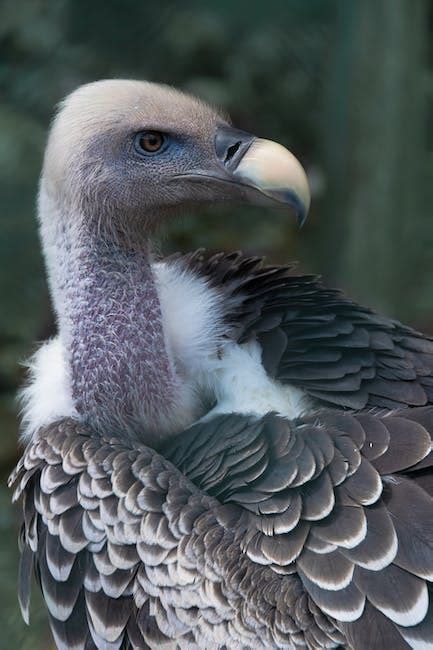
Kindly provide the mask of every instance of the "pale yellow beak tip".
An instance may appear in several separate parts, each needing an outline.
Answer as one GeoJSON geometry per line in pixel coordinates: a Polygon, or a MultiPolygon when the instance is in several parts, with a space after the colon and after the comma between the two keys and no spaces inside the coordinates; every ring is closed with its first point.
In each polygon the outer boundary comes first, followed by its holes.
{"type": "Polygon", "coordinates": [[[241,178],[267,196],[279,202],[291,205],[297,210],[299,220],[303,222],[309,210],[311,198],[307,176],[301,164],[291,152],[281,145],[269,140],[255,139],[245,154],[236,170],[235,175],[241,178]]]}

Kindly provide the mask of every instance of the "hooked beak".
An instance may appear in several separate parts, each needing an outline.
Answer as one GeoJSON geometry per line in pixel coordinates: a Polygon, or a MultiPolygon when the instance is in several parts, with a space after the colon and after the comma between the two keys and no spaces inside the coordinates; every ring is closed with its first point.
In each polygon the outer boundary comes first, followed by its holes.
{"type": "Polygon", "coordinates": [[[247,200],[256,203],[271,205],[290,206],[295,210],[299,225],[303,225],[306,219],[310,205],[310,192],[306,174],[302,166],[292,153],[278,143],[268,140],[257,138],[249,134],[224,125],[219,127],[215,139],[215,149],[218,158],[228,176],[227,180],[240,185],[247,200]]]}
{"type": "Polygon", "coordinates": [[[258,138],[250,134],[233,128],[225,124],[217,127],[214,144],[216,157],[203,168],[172,175],[172,180],[183,179],[199,184],[201,192],[194,194],[194,199],[202,201],[217,201],[240,200],[255,204],[281,207],[290,206],[294,209],[300,226],[305,222],[310,204],[310,191],[305,171],[295,156],[281,145],[272,141],[258,138]]]}

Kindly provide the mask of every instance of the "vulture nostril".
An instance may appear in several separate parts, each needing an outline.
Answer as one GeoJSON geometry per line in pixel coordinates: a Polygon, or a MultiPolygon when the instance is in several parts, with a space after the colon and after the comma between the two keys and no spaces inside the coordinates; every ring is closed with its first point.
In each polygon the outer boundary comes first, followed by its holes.
{"type": "Polygon", "coordinates": [[[228,147],[224,162],[226,164],[230,162],[238,150],[241,145],[241,141],[238,141],[232,145],[228,147]]]}

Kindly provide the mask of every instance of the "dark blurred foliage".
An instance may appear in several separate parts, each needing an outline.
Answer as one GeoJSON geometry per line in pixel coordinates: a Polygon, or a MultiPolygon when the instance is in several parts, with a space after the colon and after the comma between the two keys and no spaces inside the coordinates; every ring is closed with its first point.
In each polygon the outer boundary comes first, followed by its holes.
{"type": "MultiPolygon", "coordinates": [[[[342,287],[358,299],[426,330],[433,330],[433,213],[432,34],[433,0],[266,0],[213,1],[135,0],[2,0],[0,7],[0,187],[3,233],[0,239],[0,422],[2,426],[1,475],[3,481],[16,458],[17,420],[13,396],[23,375],[19,362],[31,353],[33,342],[52,333],[53,326],[36,229],[34,204],[46,132],[56,103],[79,84],[103,77],[134,77],[169,83],[201,96],[228,112],[238,127],[281,141],[292,149],[308,169],[313,191],[313,207],[307,227],[298,232],[288,214],[241,208],[206,210],[173,223],[161,247],[166,252],[203,246],[213,249],[241,248],[254,253],[265,253],[276,262],[297,258],[305,270],[323,273],[327,281],[342,287]]],[[[15,598],[16,562],[14,512],[8,505],[9,494],[0,492],[0,551],[2,631],[0,649],[46,648],[48,644],[41,605],[35,607],[35,623],[30,632],[21,625],[15,598]]]]}

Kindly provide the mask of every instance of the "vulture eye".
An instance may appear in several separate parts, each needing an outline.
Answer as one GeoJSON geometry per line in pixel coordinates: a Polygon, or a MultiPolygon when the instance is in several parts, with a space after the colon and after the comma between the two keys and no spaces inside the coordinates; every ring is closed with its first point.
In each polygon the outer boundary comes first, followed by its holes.
{"type": "Polygon", "coordinates": [[[163,133],[155,131],[144,131],[136,135],[135,142],[135,147],[138,152],[142,154],[154,154],[159,152],[164,149],[167,143],[167,137],[163,133]]]}

